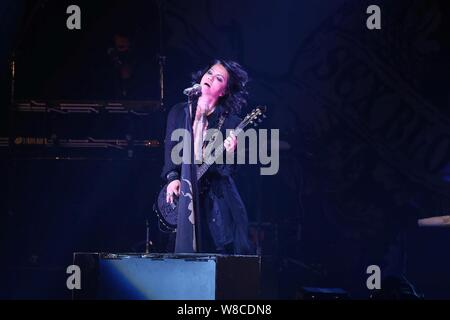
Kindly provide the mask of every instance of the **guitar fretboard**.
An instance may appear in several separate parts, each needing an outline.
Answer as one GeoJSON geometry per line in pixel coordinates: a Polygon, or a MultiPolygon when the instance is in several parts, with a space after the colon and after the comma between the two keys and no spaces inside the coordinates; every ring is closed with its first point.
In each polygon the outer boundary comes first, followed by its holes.
{"type": "MultiPolygon", "coordinates": [[[[205,159],[203,164],[200,165],[197,169],[197,180],[201,180],[200,179],[207,171],[210,167],[222,154],[224,150],[224,147],[222,143],[220,146],[216,148],[212,155],[205,159]]],[[[234,130],[236,137],[243,131],[244,123],[240,123],[234,130]]]]}

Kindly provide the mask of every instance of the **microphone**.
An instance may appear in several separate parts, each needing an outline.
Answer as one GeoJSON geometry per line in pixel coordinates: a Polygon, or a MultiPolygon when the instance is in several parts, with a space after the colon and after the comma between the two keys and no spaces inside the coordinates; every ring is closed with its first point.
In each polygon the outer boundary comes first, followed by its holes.
{"type": "Polygon", "coordinates": [[[184,89],[182,93],[188,96],[193,96],[197,95],[201,93],[201,85],[199,84],[194,84],[192,87],[184,89]]]}

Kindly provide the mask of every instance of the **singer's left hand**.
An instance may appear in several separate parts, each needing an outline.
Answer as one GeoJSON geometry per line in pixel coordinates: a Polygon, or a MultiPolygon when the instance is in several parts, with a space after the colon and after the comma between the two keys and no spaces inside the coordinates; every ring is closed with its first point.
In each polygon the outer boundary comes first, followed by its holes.
{"type": "Polygon", "coordinates": [[[235,135],[234,131],[230,131],[230,136],[225,139],[224,143],[224,147],[226,150],[226,151],[231,153],[232,152],[236,149],[237,145],[237,138],[235,135]]]}

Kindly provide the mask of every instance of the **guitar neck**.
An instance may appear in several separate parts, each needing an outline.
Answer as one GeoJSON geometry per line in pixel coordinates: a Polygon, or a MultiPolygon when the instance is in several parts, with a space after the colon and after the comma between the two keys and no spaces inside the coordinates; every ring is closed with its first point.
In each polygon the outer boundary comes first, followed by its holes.
{"type": "MultiPolygon", "coordinates": [[[[214,155],[210,155],[207,159],[205,159],[204,163],[197,168],[197,181],[205,174],[210,167],[218,158],[222,156],[224,149],[223,143],[214,151],[214,155]]],[[[235,132],[236,137],[242,132],[243,128],[240,123],[240,125],[239,126],[235,128],[234,132],[235,132]]]]}

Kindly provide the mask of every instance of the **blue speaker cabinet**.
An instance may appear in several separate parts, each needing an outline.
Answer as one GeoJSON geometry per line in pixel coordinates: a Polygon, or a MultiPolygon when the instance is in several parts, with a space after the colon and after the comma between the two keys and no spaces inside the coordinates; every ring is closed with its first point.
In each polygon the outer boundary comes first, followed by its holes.
{"type": "Polygon", "coordinates": [[[261,261],[259,256],[188,254],[123,254],[101,253],[74,253],[74,264],[79,266],[81,271],[81,289],[73,291],[73,299],[87,299],[180,300],[208,300],[239,299],[259,299],[261,261]]]}

